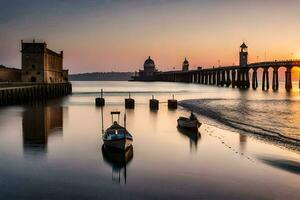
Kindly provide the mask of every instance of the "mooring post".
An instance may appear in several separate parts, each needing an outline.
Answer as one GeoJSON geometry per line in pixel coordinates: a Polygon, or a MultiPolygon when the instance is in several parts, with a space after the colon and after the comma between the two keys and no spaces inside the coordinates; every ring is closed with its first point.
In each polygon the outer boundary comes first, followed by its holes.
{"type": "Polygon", "coordinates": [[[129,98],[126,98],[125,101],[125,108],[128,109],[134,109],[135,107],[135,100],[131,98],[131,94],[129,91],[129,98]]]}
{"type": "Polygon", "coordinates": [[[155,110],[159,110],[159,101],[156,99],[154,99],[154,95],[152,95],[152,99],[150,99],[150,110],[157,111],[155,110]]]}
{"type": "Polygon", "coordinates": [[[178,103],[176,99],[174,99],[174,95],[172,95],[172,99],[169,99],[168,102],[168,108],[171,109],[177,109],[178,105],[178,103]]]}
{"type": "Polygon", "coordinates": [[[101,89],[101,95],[99,99],[99,97],[95,99],[95,103],[97,107],[101,107],[105,106],[105,99],[103,97],[103,89],[101,89]]]}

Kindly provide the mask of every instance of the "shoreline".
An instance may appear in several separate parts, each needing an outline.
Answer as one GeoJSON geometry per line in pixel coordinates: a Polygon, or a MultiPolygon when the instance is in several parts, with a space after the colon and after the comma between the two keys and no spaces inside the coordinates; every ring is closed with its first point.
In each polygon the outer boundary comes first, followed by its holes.
{"type": "Polygon", "coordinates": [[[235,125],[234,124],[234,123],[220,117],[219,118],[215,118],[205,113],[207,111],[203,111],[201,106],[199,105],[195,105],[196,101],[200,101],[202,99],[187,99],[185,100],[179,101],[178,104],[186,110],[196,113],[196,114],[204,117],[209,120],[207,120],[209,125],[215,126],[219,128],[235,132],[237,133],[255,137],[256,138],[265,142],[274,144],[294,151],[299,154],[300,154],[300,139],[294,138],[289,137],[276,132],[270,131],[265,129],[264,131],[270,133],[270,135],[256,131],[252,131],[245,128],[239,127],[235,125]],[[209,122],[212,122],[212,124],[210,123],[209,122]]]}

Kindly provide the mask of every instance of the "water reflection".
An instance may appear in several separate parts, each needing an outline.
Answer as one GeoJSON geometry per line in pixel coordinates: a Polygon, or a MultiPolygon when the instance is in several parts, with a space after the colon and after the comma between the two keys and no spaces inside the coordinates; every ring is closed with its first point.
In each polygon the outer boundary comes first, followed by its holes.
{"type": "Polygon", "coordinates": [[[259,157],[259,155],[257,158],[264,163],[273,167],[275,167],[279,169],[287,171],[291,173],[294,173],[300,175],[300,162],[298,161],[285,159],[277,158],[267,157],[263,156],[259,157]]]}
{"type": "Polygon", "coordinates": [[[45,105],[38,104],[33,106],[28,107],[23,114],[22,122],[23,138],[23,146],[25,154],[45,154],[47,151],[48,136],[55,134],[62,134],[63,120],[63,112],[62,107],[52,107],[45,105]]]}
{"type": "Polygon", "coordinates": [[[102,153],[103,159],[106,163],[112,167],[112,181],[117,183],[121,184],[123,180],[126,185],[127,177],[127,173],[126,168],[128,164],[132,161],[133,157],[133,148],[132,146],[128,149],[125,151],[121,151],[117,150],[107,147],[104,145],[102,145],[102,153]],[[122,173],[123,171],[123,175],[122,173]]]}
{"type": "Polygon", "coordinates": [[[239,143],[241,152],[245,152],[246,148],[247,140],[247,136],[244,134],[240,133],[239,136],[239,143]]]}
{"type": "Polygon", "coordinates": [[[177,127],[178,131],[183,135],[189,138],[190,144],[190,150],[191,152],[195,152],[197,151],[197,147],[198,143],[201,138],[201,135],[199,131],[189,130],[183,128],[177,127]]]}

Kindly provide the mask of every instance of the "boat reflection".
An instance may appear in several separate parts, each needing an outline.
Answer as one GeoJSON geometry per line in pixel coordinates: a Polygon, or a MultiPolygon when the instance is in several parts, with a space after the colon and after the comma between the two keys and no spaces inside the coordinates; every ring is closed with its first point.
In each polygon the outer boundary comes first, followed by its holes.
{"type": "Polygon", "coordinates": [[[201,138],[201,133],[197,130],[190,130],[178,127],[177,126],[177,130],[183,135],[189,138],[190,144],[190,150],[193,151],[197,151],[197,147],[198,143],[201,138]]]}
{"type": "Polygon", "coordinates": [[[23,114],[22,122],[23,140],[23,146],[25,154],[42,154],[47,152],[48,136],[56,133],[61,134],[63,125],[63,111],[61,107],[52,107],[45,105],[35,105],[27,108],[23,114]]]}
{"type": "Polygon", "coordinates": [[[239,143],[241,152],[243,152],[244,153],[246,149],[247,140],[247,136],[244,134],[240,133],[239,136],[239,143]]]}
{"type": "Polygon", "coordinates": [[[133,158],[133,148],[132,146],[130,147],[125,151],[121,151],[116,149],[110,148],[104,145],[102,145],[102,152],[103,160],[112,167],[112,181],[117,183],[121,184],[123,180],[126,185],[127,174],[126,167],[132,160],[133,158]],[[120,174],[123,172],[123,175],[120,174]]]}

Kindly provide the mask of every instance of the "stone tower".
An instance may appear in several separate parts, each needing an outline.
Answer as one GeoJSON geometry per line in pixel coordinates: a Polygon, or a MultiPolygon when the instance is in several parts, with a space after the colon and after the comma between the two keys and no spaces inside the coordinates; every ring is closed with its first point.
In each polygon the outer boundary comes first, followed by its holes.
{"type": "Polygon", "coordinates": [[[247,67],[248,63],[248,47],[244,42],[240,47],[240,67],[247,67]]]}
{"type": "Polygon", "coordinates": [[[67,75],[67,71],[63,70],[63,52],[57,53],[47,48],[47,43],[36,43],[33,39],[33,42],[26,43],[22,41],[21,54],[22,52],[22,82],[48,83],[58,83],[65,82],[67,75]]]}
{"type": "Polygon", "coordinates": [[[188,71],[189,69],[189,63],[186,58],[185,59],[182,65],[182,71],[188,71]]]}

